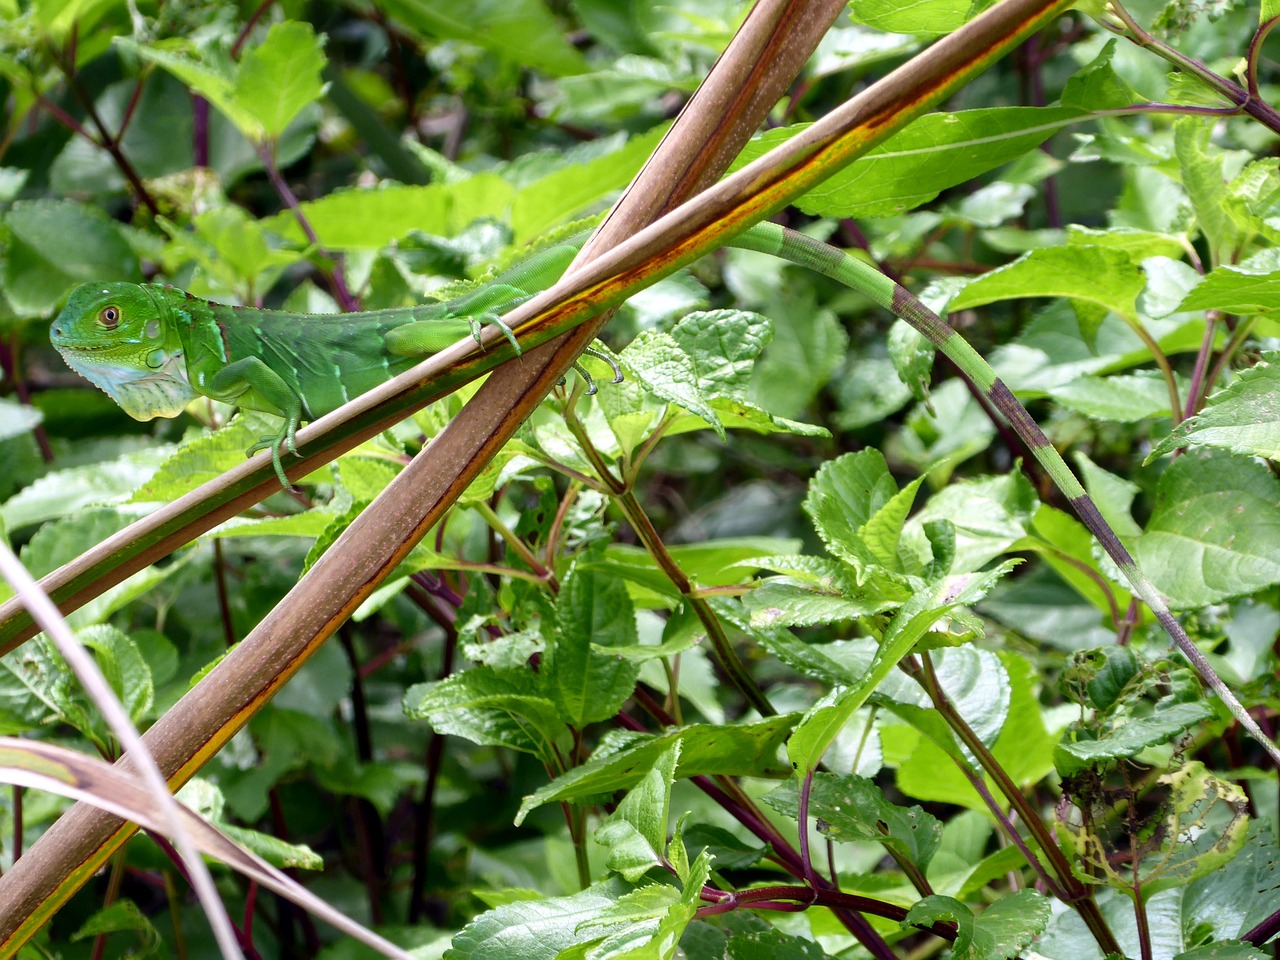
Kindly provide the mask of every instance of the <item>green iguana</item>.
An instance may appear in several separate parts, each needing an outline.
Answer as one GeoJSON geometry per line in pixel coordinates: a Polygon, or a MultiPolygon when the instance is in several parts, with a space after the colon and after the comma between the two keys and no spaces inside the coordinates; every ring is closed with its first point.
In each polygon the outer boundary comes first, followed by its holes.
{"type": "MultiPolygon", "coordinates": [[[[177,415],[198,394],[283,416],[285,422],[277,436],[265,437],[248,452],[270,448],[277,473],[287,488],[280,458],[283,447],[295,453],[294,435],[300,423],[331,412],[351,398],[387,380],[480,327],[480,322],[501,322],[500,315],[555,281],[587,238],[583,233],[547,248],[483,286],[457,299],[425,306],[332,316],[305,315],[222,305],[201,300],[171,286],[92,282],[77,289],[52,325],[52,341],[70,366],[95,383],[138,420],[177,415]]],[[[766,253],[819,272],[859,292],[912,325],[976,385],[1007,420],[1178,647],[1240,722],[1280,766],[1280,753],[1206,661],[1036,422],[980,355],[964,339],[907,290],[866,263],[838,249],[776,225],[763,222],[733,237],[726,244],[766,253]]]]}

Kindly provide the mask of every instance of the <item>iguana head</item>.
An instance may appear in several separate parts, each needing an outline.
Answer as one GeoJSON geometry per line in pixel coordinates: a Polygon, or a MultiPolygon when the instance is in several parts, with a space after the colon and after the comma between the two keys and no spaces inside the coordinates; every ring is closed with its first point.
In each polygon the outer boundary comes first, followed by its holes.
{"type": "Polygon", "coordinates": [[[163,299],[153,296],[150,286],[125,282],[97,282],[80,285],[72,294],[51,327],[51,341],[69,366],[108,394],[126,413],[138,420],[177,416],[197,394],[189,386],[181,341],[163,299]]]}

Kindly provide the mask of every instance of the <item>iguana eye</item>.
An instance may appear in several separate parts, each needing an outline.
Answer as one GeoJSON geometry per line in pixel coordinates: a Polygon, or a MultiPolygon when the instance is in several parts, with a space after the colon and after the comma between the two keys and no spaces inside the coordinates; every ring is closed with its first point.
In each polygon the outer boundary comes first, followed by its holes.
{"type": "Polygon", "coordinates": [[[102,309],[99,316],[99,321],[105,329],[112,330],[116,328],[120,319],[120,309],[113,304],[102,309]]]}

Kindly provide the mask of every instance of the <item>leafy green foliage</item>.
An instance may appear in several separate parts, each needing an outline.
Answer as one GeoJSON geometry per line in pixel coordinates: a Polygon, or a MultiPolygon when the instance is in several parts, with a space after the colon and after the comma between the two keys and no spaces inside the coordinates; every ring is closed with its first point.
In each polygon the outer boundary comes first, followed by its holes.
{"type": "MultiPolygon", "coordinates": [[[[463,960],[819,960],[828,955],[1003,957],[1255,958],[1280,917],[1274,777],[1182,661],[1027,446],[917,333],[831,281],[761,254],[721,252],[633,297],[605,330],[626,380],[587,359],[600,391],[561,386],[352,617],[185,787],[183,798],[274,864],[308,870],[326,899],[427,955],[463,960]]],[[[170,282],[203,297],[310,312],[392,308],[458,295],[523,256],[526,245],[606,209],[647,160],[746,12],[743,2],[406,0],[322,7],[0,0],[0,530],[34,574],[47,575],[234,467],[277,420],[199,400],[181,422],[134,423],[66,369],[48,346],[48,322],[76,284],[101,279],[170,282]]],[[[1275,727],[1280,568],[1276,314],[1280,307],[1280,166],[1271,154],[1277,76],[1263,31],[1280,5],[1176,0],[1163,6],[1086,3],[936,111],[918,118],[804,196],[782,219],[882,266],[976,346],[1070,461],[1102,514],[1253,715],[1275,727]]],[[[182,697],[214,697],[199,680],[324,556],[354,550],[346,530],[472,396],[468,386],[216,527],[79,605],[70,619],[135,722],[145,727],[182,697]]],[[[858,87],[994,4],[969,0],[865,0],[850,7],[736,167],[801,133],[858,87]]],[[[140,837],[38,932],[49,955],[214,956],[191,909],[156,892],[180,887],[166,852],[140,837]]],[[[38,637],[0,657],[0,730],[115,755],[119,748],[49,642],[38,637]]],[[[356,956],[228,881],[221,888],[258,955],[356,956]]],[[[4,848],[32,857],[61,804],[35,795],[0,801],[4,848]]]]}

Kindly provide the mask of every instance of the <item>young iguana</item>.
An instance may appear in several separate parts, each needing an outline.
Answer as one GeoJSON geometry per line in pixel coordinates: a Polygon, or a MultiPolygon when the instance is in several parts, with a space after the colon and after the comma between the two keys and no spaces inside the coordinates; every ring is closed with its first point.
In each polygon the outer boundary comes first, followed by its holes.
{"type": "MultiPolygon", "coordinates": [[[[276,470],[287,487],[280,461],[281,446],[293,450],[293,436],[301,419],[317,418],[455,341],[552,282],[570,262],[586,235],[580,235],[543,251],[484,286],[454,301],[421,307],[334,316],[311,316],[210,304],[169,286],[89,283],[76,290],[52,327],[52,341],[68,362],[138,419],[177,415],[194,396],[201,395],[283,415],[286,422],[277,436],[264,438],[249,451],[271,448],[276,470]]],[[[776,225],[763,223],[733,237],[728,245],[764,252],[824,274],[856,290],[912,325],[979,387],[1007,420],[1181,650],[1241,723],[1280,766],[1280,752],[1215,673],[1032,417],[976,351],[923,303],[872,266],[837,249],[776,225]]]]}

